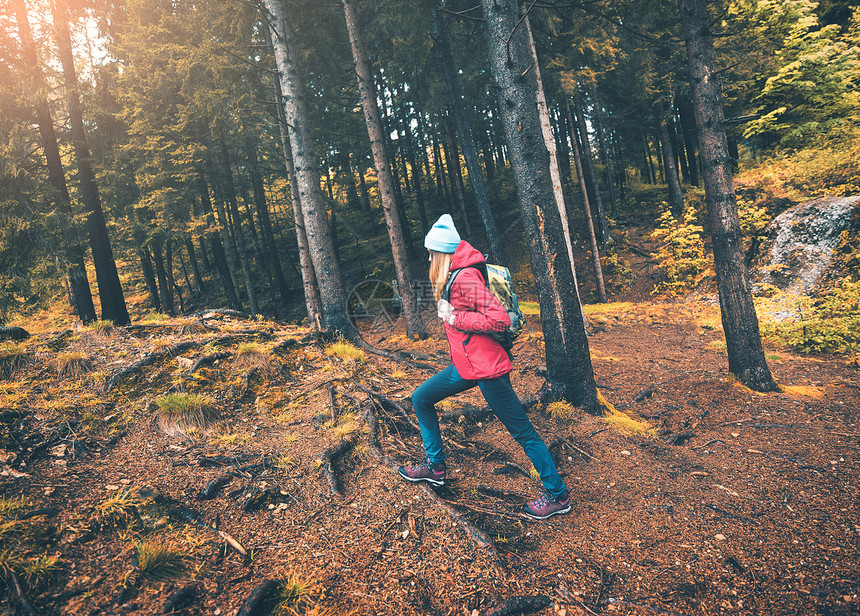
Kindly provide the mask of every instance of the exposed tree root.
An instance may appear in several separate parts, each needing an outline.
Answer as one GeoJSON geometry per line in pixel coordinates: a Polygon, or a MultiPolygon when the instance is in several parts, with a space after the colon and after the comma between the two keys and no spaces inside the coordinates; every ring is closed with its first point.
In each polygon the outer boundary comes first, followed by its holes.
{"type": "Polygon", "coordinates": [[[20,605],[25,614],[35,614],[37,613],[31,604],[30,604],[21,587],[18,579],[14,572],[9,568],[4,566],[8,575],[11,577],[16,593],[19,599],[20,605]]]}
{"type": "Polygon", "coordinates": [[[547,446],[549,450],[552,450],[553,448],[563,444],[569,447],[584,456],[590,459],[595,461],[599,461],[598,459],[583,450],[564,437],[557,437],[547,446]]]}
{"type": "Polygon", "coordinates": [[[184,351],[198,346],[198,342],[186,341],[172,346],[164,350],[148,354],[141,359],[127,367],[116,372],[108,381],[105,388],[105,392],[110,392],[119,381],[129,375],[135,373],[144,367],[150,365],[163,358],[176,355],[184,351]]]}
{"type": "Polygon", "coordinates": [[[58,351],[66,346],[68,338],[69,338],[73,335],[73,331],[71,329],[67,329],[61,331],[53,336],[50,340],[47,341],[46,346],[52,350],[58,351]]]}
{"type": "MultiPolygon", "coordinates": [[[[438,366],[433,364],[424,363],[408,358],[405,353],[397,353],[378,348],[371,345],[359,336],[351,342],[366,352],[389,360],[404,364],[414,369],[438,370],[438,366]]],[[[433,358],[427,356],[426,361],[433,361],[433,358]]]]}
{"type": "Polygon", "coordinates": [[[222,474],[209,482],[200,492],[196,497],[196,500],[210,500],[216,497],[221,488],[232,480],[232,476],[228,474],[222,474]]]}
{"type": "Polygon", "coordinates": [[[262,616],[268,612],[272,597],[279,587],[279,583],[276,580],[268,579],[258,585],[249,595],[238,611],[236,616],[262,616]]]}
{"type": "Polygon", "coordinates": [[[552,600],[549,596],[539,595],[537,596],[514,596],[488,609],[484,612],[484,616],[511,616],[535,612],[545,608],[552,604],[552,600]]]}
{"type": "Polygon", "coordinates": [[[251,318],[251,315],[247,313],[230,309],[204,309],[193,313],[189,316],[197,318],[203,318],[206,316],[215,314],[219,315],[228,316],[241,319],[247,319],[251,318]]]}
{"type": "Polygon", "coordinates": [[[205,590],[201,581],[195,581],[180,588],[169,595],[162,607],[161,613],[166,614],[179,610],[187,606],[195,600],[205,590]]]}
{"type": "Polygon", "coordinates": [[[334,385],[330,382],[326,383],[325,387],[327,394],[326,400],[328,404],[330,412],[331,419],[334,424],[337,421],[339,413],[335,398],[334,385]]]}
{"type": "Polygon", "coordinates": [[[190,376],[192,374],[202,367],[214,364],[216,362],[231,357],[231,353],[227,352],[219,352],[207,355],[206,355],[198,359],[185,374],[190,376]]]}
{"type": "Polygon", "coordinates": [[[22,340],[30,337],[30,334],[24,329],[20,327],[12,327],[2,326],[0,329],[0,340],[22,340]]]}
{"type": "Polygon", "coordinates": [[[249,392],[251,388],[252,383],[252,379],[257,375],[261,373],[260,368],[254,367],[247,371],[244,380],[243,388],[238,397],[238,400],[243,400],[249,392]]]}
{"type": "Polygon", "coordinates": [[[353,448],[358,440],[360,435],[360,431],[356,430],[341,441],[325,450],[320,457],[322,464],[322,469],[327,479],[331,489],[332,494],[342,497],[344,495],[338,481],[333,467],[333,463],[337,458],[353,448]]]}
{"type": "MultiPolygon", "coordinates": [[[[503,564],[489,536],[471,523],[466,517],[440,498],[429,486],[424,483],[418,484],[433,502],[446,511],[453,520],[459,524],[468,538],[472,540],[491,562],[496,573],[501,579],[505,579],[507,575],[503,564]]],[[[378,422],[374,406],[369,404],[366,408],[366,415],[368,419],[370,428],[368,436],[368,442],[369,448],[376,459],[394,472],[398,472],[399,465],[382,451],[377,434],[378,422]]]]}

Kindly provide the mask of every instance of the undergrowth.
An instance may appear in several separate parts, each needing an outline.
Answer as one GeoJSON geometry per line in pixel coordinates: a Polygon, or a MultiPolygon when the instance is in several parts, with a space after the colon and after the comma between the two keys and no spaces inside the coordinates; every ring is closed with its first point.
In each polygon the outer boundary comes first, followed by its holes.
{"type": "Polygon", "coordinates": [[[687,206],[680,222],[675,219],[668,205],[664,203],[658,221],[658,226],[651,234],[651,239],[657,243],[659,247],[654,257],[657,263],[655,271],[660,279],[651,293],[657,295],[678,295],[694,289],[705,277],[709,265],[704,253],[703,227],[697,223],[697,211],[691,204],[687,206]]]}
{"type": "Polygon", "coordinates": [[[6,578],[7,584],[12,574],[22,579],[31,587],[35,586],[40,582],[50,579],[59,569],[59,558],[48,553],[56,538],[55,528],[48,523],[44,514],[22,519],[27,510],[33,508],[32,504],[22,498],[0,497],[0,578],[6,578]]]}
{"type": "Polygon", "coordinates": [[[801,353],[856,353],[860,345],[860,283],[847,279],[826,294],[816,300],[806,297],[796,297],[795,310],[798,318],[762,322],[761,329],[764,338],[777,344],[785,346],[801,353]]]}

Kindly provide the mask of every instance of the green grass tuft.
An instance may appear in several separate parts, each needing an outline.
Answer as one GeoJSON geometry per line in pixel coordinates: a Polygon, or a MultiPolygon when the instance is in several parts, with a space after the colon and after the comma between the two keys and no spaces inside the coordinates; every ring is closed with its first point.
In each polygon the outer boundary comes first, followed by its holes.
{"type": "Polygon", "coordinates": [[[156,416],[156,421],[160,429],[169,435],[186,434],[193,428],[199,431],[207,431],[213,424],[217,415],[206,398],[197,394],[181,393],[171,393],[156,400],[157,409],[156,416]]]}
{"type": "Polygon", "coordinates": [[[163,580],[182,575],[186,569],[184,559],[186,554],[171,542],[156,538],[151,538],[138,543],[135,547],[135,553],[138,567],[142,575],[152,580],[163,580]]]}
{"type": "Polygon", "coordinates": [[[334,356],[346,361],[349,361],[361,363],[365,361],[365,351],[344,340],[341,340],[326,347],[326,354],[329,356],[334,356]]]}

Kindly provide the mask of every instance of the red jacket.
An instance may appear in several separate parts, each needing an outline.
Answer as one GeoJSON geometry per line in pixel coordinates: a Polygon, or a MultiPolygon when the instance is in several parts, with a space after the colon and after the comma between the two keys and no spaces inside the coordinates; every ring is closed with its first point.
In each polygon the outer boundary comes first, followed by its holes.
{"type": "Polygon", "coordinates": [[[452,362],[462,378],[469,380],[495,379],[512,371],[512,363],[509,355],[495,339],[487,333],[491,331],[504,332],[510,325],[510,318],[501,303],[490,291],[480,270],[469,266],[485,263],[483,255],[465,241],[461,241],[451,259],[450,270],[465,268],[456,277],[450,291],[449,301],[454,308],[454,326],[444,324],[452,362]]]}

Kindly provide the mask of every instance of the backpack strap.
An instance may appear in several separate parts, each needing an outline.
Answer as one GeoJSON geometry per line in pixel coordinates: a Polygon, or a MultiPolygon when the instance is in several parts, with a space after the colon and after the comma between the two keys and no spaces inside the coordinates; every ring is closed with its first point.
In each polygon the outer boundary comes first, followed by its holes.
{"type": "Polygon", "coordinates": [[[454,270],[450,272],[442,291],[441,298],[446,301],[450,301],[450,292],[454,282],[456,278],[462,270],[464,268],[460,268],[454,270]]]}
{"type": "Polygon", "coordinates": [[[467,266],[463,268],[459,268],[451,271],[444,287],[440,298],[450,302],[450,292],[454,282],[459,273],[465,269],[470,268],[477,269],[481,274],[488,287],[488,277],[485,264],[475,264],[477,265],[467,266]]]}

